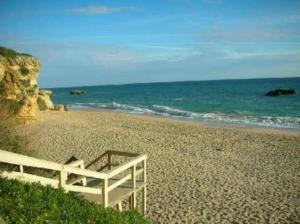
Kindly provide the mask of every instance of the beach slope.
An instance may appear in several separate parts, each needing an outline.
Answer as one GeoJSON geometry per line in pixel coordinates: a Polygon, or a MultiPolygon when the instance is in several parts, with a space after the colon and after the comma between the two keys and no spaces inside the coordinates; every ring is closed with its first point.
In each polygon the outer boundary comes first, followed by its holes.
{"type": "Polygon", "coordinates": [[[300,134],[291,132],[269,129],[222,127],[167,119],[133,115],[102,111],[71,111],[67,112],[39,112],[38,121],[23,127],[19,127],[18,132],[29,138],[29,147],[38,151],[40,155],[46,159],[64,163],[71,155],[84,159],[88,163],[106,150],[118,150],[147,153],[149,157],[148,164],[148,217],[156,223],[294,223],[300,220],[300,134]]]}

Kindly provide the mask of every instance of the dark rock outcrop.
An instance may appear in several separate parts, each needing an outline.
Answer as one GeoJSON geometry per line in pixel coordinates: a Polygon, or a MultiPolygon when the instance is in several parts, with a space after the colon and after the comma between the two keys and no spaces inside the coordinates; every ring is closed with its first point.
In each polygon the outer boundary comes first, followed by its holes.
{"type": "Polygon", "coordinates": [[[70,93],[72,95],[80,96],[81,95],[85,95],[85,91],[83,90],[71,90],[70,93]]]}
{"type": "Polygon", "coordinates": [[[296,90],[294,89],[275,89],[277,90],[272,90],[266,93],[265,96],[278,96],[291,95],[296,94],[296,90]]]}
{"type": "Polygon", "coordinates": [[[58,111],[67,111],[67,107],[66,109],[65,105],[61,104],[55,104],[53,110],[58,111]]]}

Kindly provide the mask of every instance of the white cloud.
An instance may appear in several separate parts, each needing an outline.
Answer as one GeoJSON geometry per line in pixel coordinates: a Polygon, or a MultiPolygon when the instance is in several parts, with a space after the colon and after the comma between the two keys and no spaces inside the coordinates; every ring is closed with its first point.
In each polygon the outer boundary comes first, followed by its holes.
{"type": "Polygon", "coordinates": [[[95,6],[90,6],[79,8],[75,8],[71,9],[72,12],[77,13],[89,15],[98,14],[103,14],[101,15],[108,14],[123,12],[136,11],[140,10],[140,8],[132,6],[126,7],[110,7],[102,5],[97,5],[95,6]]]}

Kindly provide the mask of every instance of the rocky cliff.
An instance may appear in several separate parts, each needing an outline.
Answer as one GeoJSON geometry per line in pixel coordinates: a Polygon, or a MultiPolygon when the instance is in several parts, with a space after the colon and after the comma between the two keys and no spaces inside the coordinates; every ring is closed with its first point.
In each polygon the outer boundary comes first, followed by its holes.
{"type": "Polygon", "coordinates": [[[35,119],[37,110],[53,109],[46,106],[54,107],[49,97],[46,97],[47,105],[42,108],[38,106],[44,103],[43,97],[48,94],[43,92],[39,96],[39,89],[38,82],[40,67],[39,61],[33,56],[25,54],[21,54],[6,48],[0,47],[0,116],[10,119],[12,118],[19,123],[27,123],[35,119]],[[40,103],[38,104],[38,98],[40,103]]]}

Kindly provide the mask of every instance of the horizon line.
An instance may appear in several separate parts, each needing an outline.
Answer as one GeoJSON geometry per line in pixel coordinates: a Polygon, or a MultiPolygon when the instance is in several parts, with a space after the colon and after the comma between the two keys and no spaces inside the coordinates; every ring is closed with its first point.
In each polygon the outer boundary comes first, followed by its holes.
{"type": "Polygon", "coordinates": [[[53,87],[43,87],[39,89],[49,89],[76,88],[94,87],[99,86],[121,86],[132,85],[151,84],[159,84],[170,83],[189,82],[201,82],[218,81],[237,80],[245,80],[264,79],[283,79],[300,78],[300,76],[293,76],[289,77],[271,77],[253,78],[235,78],[219,79],[201,80],[194,80],[176,81],[166,81],[148,82],[141,82],[129,83],[111,84],[105,84],[93,85],[71,86],[53,87]]]}

